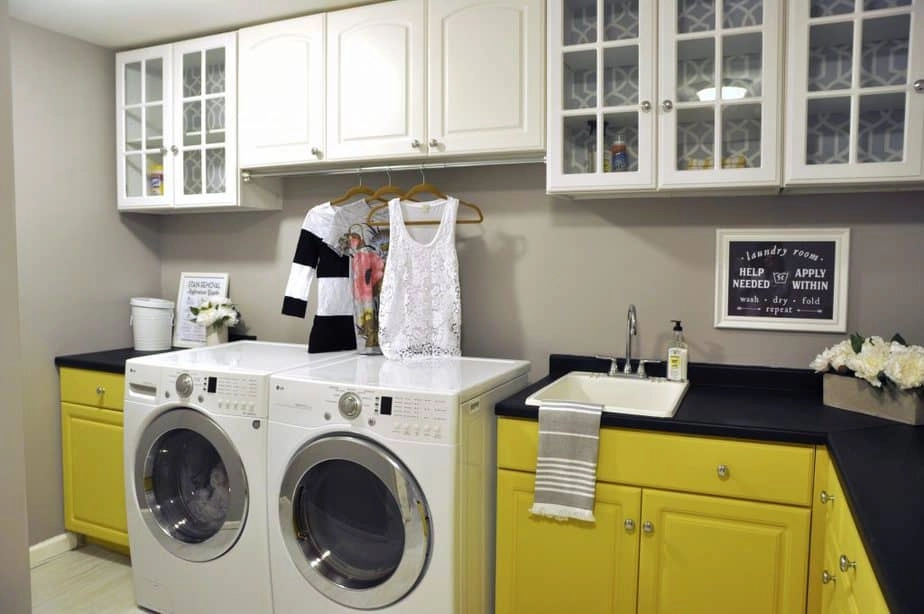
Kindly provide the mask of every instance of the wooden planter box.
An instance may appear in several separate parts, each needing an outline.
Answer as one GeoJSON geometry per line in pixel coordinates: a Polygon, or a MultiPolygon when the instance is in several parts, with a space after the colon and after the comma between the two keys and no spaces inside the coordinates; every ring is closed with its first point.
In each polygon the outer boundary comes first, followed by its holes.
{"type": "Polygon", "coordinates": [[[924,396],[917,392],[902,391],[892,386],[876,388],[861,378],[827,373],[823,375],[823,403],[829,406],[879,417],[911,425],[924,424],[924,396]]]}

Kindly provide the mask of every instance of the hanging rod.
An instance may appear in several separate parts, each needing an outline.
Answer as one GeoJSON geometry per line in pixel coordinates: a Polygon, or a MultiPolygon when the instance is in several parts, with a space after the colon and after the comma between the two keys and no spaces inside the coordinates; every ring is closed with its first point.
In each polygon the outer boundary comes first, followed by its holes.
{"type": "Polygon", "coordinates": [[[315,168],[271,169],[264,170],[258,169],[252,169],[240,170],[242,182],[249,182],[252,178],[321,175],[334,175],[425,170],[433,170],[451,168],[461,168],[502,165],[545,163],[544,153],[531,157],[485,160],[408,163],[389,165],[371,165],[367,166],[315,168]]]}

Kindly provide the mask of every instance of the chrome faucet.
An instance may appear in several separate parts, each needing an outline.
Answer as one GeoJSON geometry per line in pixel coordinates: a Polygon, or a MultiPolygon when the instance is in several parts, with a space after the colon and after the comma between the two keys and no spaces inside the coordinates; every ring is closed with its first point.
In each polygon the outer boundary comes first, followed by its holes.
{"type": "Polygon", "coordinates": [[[630,304],[628,308],[627,317],[625,362],[623,372],[624,374],[633,374],[631,363],[632,351],[632,337],[637,335],[637,312],[634,304],[630,304]]]}

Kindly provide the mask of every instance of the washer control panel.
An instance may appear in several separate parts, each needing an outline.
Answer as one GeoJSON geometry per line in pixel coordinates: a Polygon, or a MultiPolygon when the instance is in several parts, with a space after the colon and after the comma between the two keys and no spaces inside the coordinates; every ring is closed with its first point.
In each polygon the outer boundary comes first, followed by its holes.
{"type": "Polygon", "coordinates": [[[455,399],[451,397],[421,394],[391,393],[387,391],[338,386],[330,386],[322,404],[324,422],[331,423],[338,419],[351,423],[357,427],[368,428],[389,437],[408,440],[452,443],[456,440],[455,427],[458,407],[454,405],[455,399]]]}
{"type": "Polygon", "coordinates": [[[188,403],[216,414],[233,415],[251,417],[266,417],[265,403],[260,403],[260,399],[265,397],[265,378],[257,376],[203,372],[176,371],[166,371],[162,389],[165,402],[188,403]]]}

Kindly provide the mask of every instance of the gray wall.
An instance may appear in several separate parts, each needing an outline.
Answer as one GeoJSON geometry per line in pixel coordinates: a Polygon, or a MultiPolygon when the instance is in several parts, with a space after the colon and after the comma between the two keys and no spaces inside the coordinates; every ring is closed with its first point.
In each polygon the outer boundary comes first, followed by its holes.
{"type": "MultiPolygon", "coordinates": [[[[672,318],[682,318],[693,361],[805,368],[819,351],[843,337],[838,334],[720,330],[713,327],[715,229],[719,227],[846,226],[852,229],[848,329],[887,336],[898,330],[911,342],[924,343],[924,322],[918,316],[924,296],[924,279],[919,264],[924,256],[924,211],[921,192],[829,195],[707,198],[641,198],[574,202],[548,197],[544,192],[544,167],[536,165],[429,171],[426,177],[447,192],[479,204],[486,215],[482,226],[458,226],[463,305],[463,350],[464,354],[530,359],[534,380],[546,374],[549,352],[624,354],[626,305],[636,303],[639,314],[638,356],[664,358],[672,318]]],[[[305,343],[309,322],[279,315],[282,295],[301,220],[309,207],[341,194],[355,179],[349,176],[287,178],[284,209],[277,213],[173,217],[164,220],[162,271],[164,296],[175,296],[180,271],[229,271],[232,298],[239,304],[250,332],[265,340],[305,343]]],[[[418,182],[419,173],[396,173],[393,180],[406,186],[418,182]]],[[[384,184],[385,176],[366,176],[367,184],[384,184]]]]}
{"type": "Polygon", "coordinates": [[[128,322],[130,297],[160,294],[159,221],[148,216],[118,214],[116,207],[114,155],[114,52],[14,20],[11,24],[17,237],[19,266],[26,459],[31,540],[33,544],[63,532],[59,384],[53,361],[56,355],[132,346],[132,337],[128,322]]]}
{"type": "Polygon", "coordinates": [[[30,612],[30,591],[26,507],[25,466],[20,365],[19,314],[13,176],[13,151],[11,117],[9,34],[8,5],[7,0],[0,0],[0,284],[4,297],[0,304],[0,336],[4,341],[4,351],[0,353],[0,387],[4,392],[1,414],[3,426],[0,430],[0,492],[4,493],[4,504],[0,506],[0,525],[3,529],[3,537],[0,541],[0,611],[12,614],[30,612]]]}

